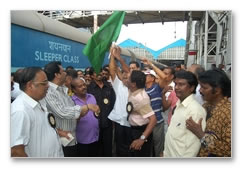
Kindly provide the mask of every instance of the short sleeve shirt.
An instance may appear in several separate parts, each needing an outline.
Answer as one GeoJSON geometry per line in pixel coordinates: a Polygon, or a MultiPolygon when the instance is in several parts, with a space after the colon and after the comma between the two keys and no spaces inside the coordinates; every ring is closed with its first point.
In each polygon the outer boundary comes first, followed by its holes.
{"type": "Polygon", "coordinates": [[[139,89],[129,95],[128,101],[132,103],[133,107],[133,110],[129,116],[129,123],[133,126],[141,126],[149,123],[149,119],[147,118],[155,114],[153,110],[152,109],[149,96],[148,95],[144,89],[139,89]]]}

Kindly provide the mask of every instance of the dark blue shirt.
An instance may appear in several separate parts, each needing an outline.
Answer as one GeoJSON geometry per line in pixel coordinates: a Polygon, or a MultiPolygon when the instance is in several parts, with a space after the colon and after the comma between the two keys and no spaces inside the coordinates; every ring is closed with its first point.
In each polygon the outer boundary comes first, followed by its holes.
{"type": "Polygon", "coordinates": [[[146,88],[145,90],[149,96],[150,97],[151,105],[152,108],[155,113],[157,121],[157,123],[160,123],[164,121],[162,114],[162,98],[161,94],[162,90],[158,84],[157,83],[153,84],[150,88],[146,88]]]}

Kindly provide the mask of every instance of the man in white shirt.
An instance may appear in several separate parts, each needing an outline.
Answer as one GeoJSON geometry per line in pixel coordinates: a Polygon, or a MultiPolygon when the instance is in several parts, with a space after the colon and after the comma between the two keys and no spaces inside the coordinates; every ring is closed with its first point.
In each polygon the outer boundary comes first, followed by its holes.
{"type": "Polygon", "coordinates": [[[126,107],[128,100],[128,91],[127,84],[129,73],[129,67],[125,64],[124,60],[120,57],[121,49],[118,47],[114,47],[110,50],[111,54],[109,68],[112,82],[111,83],[114,90],[116,94],[116,101],[113,109],[110,113],[108,117],[108,118],[114,122],[115,126],[115,134],[116,152],[116,156],[121,157],[127,157],[130,155],[129,153],[130,139],[129,141],[130,135],[130,125],[127,119],[128,113],[127,115],[126,107]],[[124,69],[122,73],[119,69],[116,64],[115,59],[116,59],[120,62],[124,69]]]}
{"type": "MultiPolygon", "coordinates": [[[[197,64],[192,64],[187,70],[195,74],[198,80],[198,78],[199,74],[205,71],[204,70],[204,69],[201,65],[197,64]]],[[[200,91],[200,84],[198,84],[198,87],[197,85],[195,96],[194,95],[195,99],[199,102],[199,104],[203,105],[204,103],[204,99],[203,101],[202,94],[201,96],[199,89],[200,91]]]]}
{"type": "Polygon", "coordinates": [[[190,131],[186,127],[186,120],[192,117],[193,120],[197,122],[202,118],[202,127],[205,131],[206,123],[206,112],[202,106],[194,99],[193,93],[195,93],[196,87],[198,84],[196,77],[193,73],[185,71],[180,71],[175,74],[175,90],[176,94],[179,99],[176,104],[176,107],[172,116],[170,126],[169,124],[168,130],[166,134],[165,141],[164,157],[194,157],[198,154],[201,144],[199,139],[190,131]]]}
{"type": "Polygon", "coordinates": [[[48,81],[46,75],[42,69],[37,67],[30,67],[23,70],[20,80],[20,88],[23,92],[19,95],[11,105],[11,144],[10,142],[11,150],[11,156],[14,157],[63,157],[63,153],[60,141],[55,129],[52,125],[54,123],[49,123],[48,118],[48,113],[45,104],[41,100],[46,94],[49,86],[48,81]]]}

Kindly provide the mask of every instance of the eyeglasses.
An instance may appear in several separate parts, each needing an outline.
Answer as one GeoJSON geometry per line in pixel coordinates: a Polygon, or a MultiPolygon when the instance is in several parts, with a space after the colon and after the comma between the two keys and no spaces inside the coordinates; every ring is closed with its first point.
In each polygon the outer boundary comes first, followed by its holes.
{"type": "Polygon", "coordinates": [[[42,82],[34,82],[32,83],[39,84],[40,84],[44,86],[48,85],[48,80],[46,80],[42,82]]]}

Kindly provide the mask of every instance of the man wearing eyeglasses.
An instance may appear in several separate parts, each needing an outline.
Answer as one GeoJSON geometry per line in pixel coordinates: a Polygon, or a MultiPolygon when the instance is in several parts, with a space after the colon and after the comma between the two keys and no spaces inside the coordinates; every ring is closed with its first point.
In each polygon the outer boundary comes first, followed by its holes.
{"type": "Polygon", "coordinates": [[[32,67],[28,68],[25,68],[22,73],[20,79],[20,88],[23,92],[19,95],[11,105],[11,156],[14,157],[63,157],[63,152],[60,141],[55,129],[48,123],[48,113],[45,104],[42,99],[45,97],[49,86],[48,81],[46,75],[42,69],[38,67],[32,67]]]}

